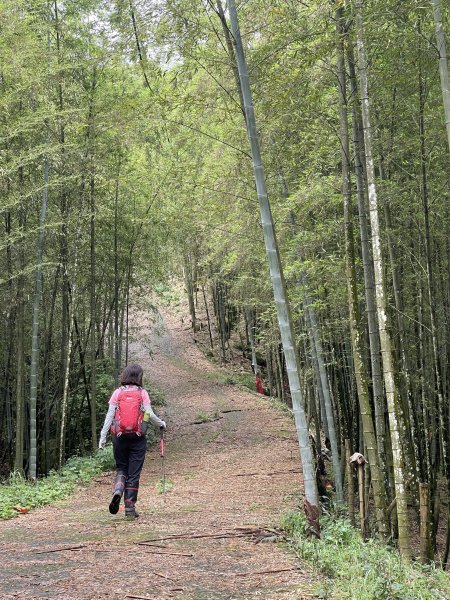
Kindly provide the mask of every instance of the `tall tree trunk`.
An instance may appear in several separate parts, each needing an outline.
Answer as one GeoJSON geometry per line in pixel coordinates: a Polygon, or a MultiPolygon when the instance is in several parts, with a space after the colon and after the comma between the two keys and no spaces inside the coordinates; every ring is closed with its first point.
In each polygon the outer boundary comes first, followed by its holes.
{"type": "Polygon", "coordinates": [[[309,361],[309,355],[306,340],[307,339],[303,337],[304,371],[305,374],[303,388],[305,391],[305,402],[308,408],[307,421],[310,428],[312,419],[314,426],[314,441],[311,445],[314,456],[317,461],[317,456],[320,456],[322,446],[321,441],[321,434],[319,413],[321,412],[318,409],[319,401],[317,397],[317,392],[320,386],[318,385],[314,385],[314,380],[306,375],[312,370],[309,361]]]}
{"type": "Polygon", "coordinates": [[[132,0],[129,0],[130,13],[132,21],[134,37],[135,37],[136,48],[139,56],[139,61],[147,88],[152,91],[150,84],[148,79],[146,65],[147,67],[147,60],[144,46],[140,43],[140,38],[137,26],[136,15],[133,4],[132,0]]]}
{"type": "Polygon", "coordinates": [[[67,357],[64,374],[63,383],[63,394],[61,402],[60,419],[59,444],[59,455],[58,464],[60,470],[65,462],[65,448],[66,440],[67,418],[70,376],[70,368],[72,353],[73,331],[73,326],[74,320],[72,312],[73,310],[73,299],[69,311],[70,325],[67,340],[68,340],[67,357]]]}
{"type": "MultiPolygon", "coordinates": [[[[389,198],[385,198],[383,204],[386,238],[389,260],[391,269],[392,287],[395,305],[398,331],[397,336],[397,346],[400,359],[400,382],[404,385],[400,387],[402,403],[400,417],[402,432],[402,441],[405,457],[405,467],[408,472],[408,478],[417,489],[418,496],[418,479],[421,460],[420,453],[420,436],[418,435],[416,413],[413,401],[413,394],[406,345],[404,319],[404,310],[402,290],[401,271],[396,249],[396,244],[394,239],[390,203],[389,198]]],[[[389,171],[386,167],[383,149],[379,148],[379,173],[382,181],[387,181],[389,177],[389,171]]],[[[389,147],[392,147],[392,141],[394,133],[394,124],[391,122],[390,133],[391,141],[389,147]]],[[[395,115],[395,106],[396,90],[394,87],[392,111],[395,115]]]]}
{"type": "MultiPolygon", "coordinates": [[[[318,320],[309,289],[306,272],[301,271],[299,283],[303,293],[303,304],[310,341],[313,367],[315,372],[324,431],[330,442],[336,491],[336,498],[338,503],[344,503],[343,482],[342,471],[339,456],[334,414],[330,394],[330,385],[324,357],[322,342],[322,333],[319,320],[318,320]]],[[[283,170],[277,156],[277,167],[282,189],[283,196],[287,201],[289,194],[283,170]]],[[[289,221],[294,236],[296,229],[295,217],[292,209],[289,213],[289,221]]],[[[274,139],[271,144],[275,147],[274,139]]]]}
{"type": "Polygon", "coordinates": [[[380,344],[376,311],[375,289],[372,257],[370,249],[370,238],[367,220],[366,195],[366,190],[364,172],[364,144],[361,117],[358,101],[353,45],[349,42],[347,51],[351,87],[353,143],[355,154],[355,170],[362,257],[367,320],[368,324],[372,385],[375,413],[375,427],[380,465],[386,482],[387,478],[385,449],[386,443],[385,418],[385,403],[380,354],[380,344]]]}
{"type": "Polygon", "coordinates": [[[221,282],[217,282],[215,287],[216,293],[215,292],[216,302],[216,318],[220,340],[222,355],[221,359],[223,364],[225,364],[227,360],[227,331],[225,313],[225,307],[226,297],[224,289],[225,285],[221,282]]]}
{"type": "Polygon", "coordinates": [[[44,160],[44,185],[42,193],[42,198],[37,249],[36,269],[35,278],[35,295],[33,305],[33,314],[30,375],[30,438],[29,461],[28,474],[30,479],[36,479],[37,473],[37,450],[36,415],[37,393],[37,380],[39,361],[39,311],[42,293],[42,266],[45,235],[45,230],[47,211],[47,202],[49,178],[49,161],[47,155],[44,160]]]}
{"type": "Polygon", "coordinates": [[[278,247],[266,187],[251,93],[246,62],[240,32],[236,8],[234,0],[229,0],[229,11],[232,31],[234,39],[239,74],[245,107],[248,138],[251,146],[254,173],[259,203],[265,243],[274,293],[281,336],[286,362],[295,419],[303,468],[304,483],[306,500],[310,506],[310,525],[316,535],[320,534],[318,530],[319,509],[313,457],[311,448],[304,404],[300,384],[298,359],[295,343],[295,337],[286,290],[278,247]]]}
{"type": "Polygon", "coordinates": [[[130,258],[127,273],[126,289],[125,308],[125,359],[124,364],[127,365],[129,356],[129,320],[130,300],[130,296],[133,265],[132,264],[132,258],[130,255],[130,258]]]}
{"type": "MultiPolygon", "coordinates": [[[[61,347],[59,392],[62,397],[64,390],[64,375],[68,358],[66,353],[68,345],[67,339],[68,331],[70,325],[68,317],[69,309],[69,287],[68,264],[69,257],[68,226],[68,203],[67,194],[64,183],[61,183],[60,202],[61,223],[60,236],[60,258],[62,269],[61,323],[61,347]]],[[[58,0],[54,0],[54,20],[56,43],[57,59],[59,68],[57,86],[59,117],[60,121],[59,128],[60,160],[60,165],[59,169],[61,177],[65,174],[66,165],[65,146],[66,141],[65,137],[64,110],[64,98],[62,80],[62,70],[61,66],[62,62],[61,51],[61,36],[58,0]]]]}
{"type": "MultiPolygon", "coordinates": [[[[447,480],[448,494],[450,498],[450,470],[448,448],[449,439],[448,422],[448,403],[444,401],[444,396],[441,373],[439,344],[436,319],[436,310],[435,291],[431,241],[429,200],[428,195],[427,161],[424,112],[426,99],[426,94],[424,78],[422,72],[422,67],[419,58],[419,129],[420,151],[420,193],[422,201],[424,220],[424,243],[429,311],[434,373],[437,398],[440,440],[443,462],[443,467],[447,480]]],[[[447,526],[450,528],[450,518],[447,526]]],[[[429,551],[428,558],[432,558],[429,551]]],[[[435,519],[436,530],[438,525],[435,519]]],[[[447,74],[447,87],[448,85],[448,72],[447,74]]],[[[429,550],[429,545],[424,547],[429,550]]],[[[420,30],[420,20],[419,22],[419,34],[420,30]]]]}
{"type": "MultiPolygon", "coordinates": [[[[406,349],[407,343],[405,335],[404,314],[401,279],[395,246],[392,234],[392,221],[389,201],[387,198],[383,205],[386,230],[386,237],[392,276],[392,284],[397,318],[398,336],[398,348],[400,356],[400,370],[403,382],[404,392],[406,399],[402,406],[406,428],[403,443],[404,447],[410,458],[409,472],[411,481],[417,483],[417,478],[421,462],[421,456],[419,443],[420,437],[417,430],[416,417],[413,401],[413,393],[410,372],[408,357],[406,349]]],[[[381,160],[380,165],[380,176],[382,180],[386,177],[384,167],[381,160]]]]}
{"type": "MultiPolygon", "coordinates": [[[[15,398],[16,412],[15,451],[14,470],[22,474],[24,466],[25,413],[25,397],[24,393],[25,387],[25,342],[24,338],[25,334],[25,278],[23,274],[25,267],[25,251],[22,243],[18,251],[18,259],[19,275],[17,279],[17,295],[16,299],[17,307],[17,342],[16,365],[16,400],[15,398]]],[[[23,236],[25,232],[26,215],[24,205],[19,206],[19,230],[23,236]]],[[[22,166],[19,170],[19,181],[20,187],[23,187],[24,181],[22,166]]]]}
{"type": "MultiPolygon", "coordinates": [[[[336,492],[336,501],[341,504],[344,502],[343,485],[343,481],[338,448],[338,439],[335,424],[335,418],[331,398],[329,380],[324,358],[324,353],[322,343],[320,325],[310,298],[306,281],[304,281],[305,296],[303,301],[306,309],[310,326],[310,336],[313,348],[313,361],[314,357],[317,363],[320,386],[322,392],[329,438],[331,447],[333,468],[335,480],[336,492]]],[[[302,274],[303,280],[306,274],[302,274]]]]}
{"type": "Polygon", "coordinates": [[[183,255],[184,259],[184,274],[187,297],[188,297],[189,310],[191,319],[191,324],[192,330],[195,336],[197,327],[196,320],[197,322],[196,311],[195,298],[194,287],[196,286],[193,273],[194,269],[195,258],[190,254],[189,250],[185,250],[183,255]]]}
{"type": "Polygon", "coordinates": [[[388,327],[388,319],[383,274],[383,261],[381,251],[380,226],[378,212],[378,204],[372,148],[372,140],[366,54],[365,47],[363,13],[363,0],[356,0],[356,17],[358,60],[361,88],[361,99],[366,161],[366,167],[372,236],[372,246],[376,292],[377,310],[382,358],[384,380],[388,410],[393,458],[397,516],[398,520],[398,542],[401,555],[406,558],[410,558],[409,530],[407,508],[407,496],[405,484],[405,475],[400,436],[398,411],[400,403],[395,378],[392,344],[388,327]]]}
{"type": "Polygon", "coordinates": [[[114,237],[113,241],[114,255],[114,368],[116,384],[117,386],[119,382],[120,366],[120,353],[119,346],[120,342],[119,329],[119,296],[120,288],[118,258],[118,209],[121,165],[121,156],[119,156],[118,161],[115,186],[114,209],[114,222],[113,233],[114,237]]]}
{"type": "Polygon", "coordinates": [[[311,360],[315,379],[315,383],[317,390],[318,401],[320,406],[320,410],[322,425],[322,429],[326,438],[330,439],[330,435],[329,430],[327,414],[325,407],[325,403],[323,385],[316,346],[314,340],[310,315],[309,311],[305,307],[305,322],[307,326],[311,352],[311,360]]]}
{"type": "Polygon", "coordinates": [[[97,394],[96,387],[96,323],[97,319],[96,298],[96,223],[95,188],[95,179],[93,169],[91,165],[90,184],[90,311],[91,315],[90,346],[91,396],[91,442],[93,450],[97,448],[97,432],[96,399],[97,394]]]}
{"type": "Polygon", "coordinates": [[[244,118],[246,118],[244,103],[237,64],[232,40],[230,30],[228,26],[225,14],[221,0],[216,0],[217,6],[217,13],[221,22],[222,27],[224,34],[227,50],[236,85],[239,95],[240,105],[244,118]]]}
{"type": "Polygon", "coordinates": [[[444,109],[448,145],[450,150],[450,98],[449,77],[445,38],[442,19],[440,0],[432,0],[437,46],[439,57],[439,67],[444,109]]]}
{"type": "MultiPolygon", "coordinates": [[[[7,313],[6,337],[8,341],[5,347],[4,363],[5,367],[3,378],[4,382],[4,407],[6,418],[6,430],[7,450],[9,457],[8,464],[12,463],[11,450],[11,446],[13,439],[13,420],[11,400],[12,400],[11,387],[13,356],[15,341],[14,331],[15,331],[17,312],[17,306],[13,306],[7,313]]],[[[13,299],[14,292],[13,283],[13,273],[12,250],[10,241],[11,229],[11,211],[8,210],[5,215],[6,253],[6,271],[8,283],[8,298],[13,299]]],[[[9,181],[7,187],[9,192],[9,181]]]]}
{"type": "Polygon", "coordinates": [[[19,473],[23,473],[24,445],[24,421],[25,403],[24,396],[25,374],[24,339],[24,304],[23,277],[19,276],[18,281],[17,304],[17,340],[16,363],[16,391],[15,395],[16,415],[15,438],[15,451],[14,470],[19,473]]]}
{"type": "MultiPolygon", "coordinates": [[[[73,274],[73,283],[72,288],[68,284],[69,300],[68,313],[69,327],[67,340],[66,358],[63,381],[63,393],[61,403],[59,430],[59,469],[61,469],[65,460],[65,453],[67,426],[70,377],[70,371],[74,333],[73,333],[76,322],[76,316],[75,312],[76,308],[77,289],[78,261],[79,242],[81,235],[82,219],[78,219],[78,226],[75,232],[75,237],[72,272],[73,274]]],[[[83,207],[82,202],[84,197],[82,193],[79,210],[81,216],[83,207]]],[[[109,317],[114,306],[114,297],[110,310],[109,317]]],[[[91,327],[96,327],[93,321],[91,327]]]]}
{"type": "Polygon", "coordinates": [[[265,349],[265,353],[267,369],[267,374],[269,389],[269,397],[274,395],[273,371],[271,345],[266,343],[265,349]]]}
{"type": "MultiPolygon", "coordinates": [[[[446,415],[447,411],[444,401],[442,383],[436,319],[436,307],[434,295],[434,273],[433,268],[430,226],[427,169],[426,165],[427,161],[425,138],[425,131],[424,112],[426,91],[422,74],[420,71],[419,76],[419,129],[420,151],[420,192],[422,201],[424,221],[424,245],[426,266],[427,286],[433,357],[433,362],[437,396],[441,436],[441,445],[444,461],[444,470],[447,466],[448,452],[447,446],[448,442],[447,423],[446,415]]],[[[450,477],[450,471],[446,474],[450,477]]]]}
{"type": "Polygon", "coordinates": [[[50,420],[51,409],[49,384],[51,365],[50,366],[53,331],[53,325],[56,301],[58,292],[61,267],[58,265],[55,272],[54,282],[49,310],[48,322],[46,324],[46,330],[43,361],[44,368],[42,390],[42,396],[44,399],[44,427],[45,431],[44,435],[45,469],[46,474],[50,471],[51,467],[50,446],[50,437],[51,433],[50,420]]]}
{"type": "Polygon", "coordinates": [[[361,417],[364,441],[367,449],[367,457],[371,468],[375,507],[378,530],[381,537],[386,537],[387,533],[384,486],[369,397],[366,369],[363,356],[363,350],[361,333],[359,329],[359,313],[356,280],[354,238],[351,205],[352,201],[350,180],[349,143],[345,71],[344,64],[344,46],[342,22],[342,9],[338,9],[338,41],[337,45],[338,81],[342,174],[342,192],[344,204],[344,216],[346,259],[346,272],[351,336],[354,370],[361,417]]]}
{"type": "Polygon", "coordinates": [[[284,384],[283,367],[281,358],[280,353],[280,347],[278,343],[274,348],[275,356],[276,367],[277,385],[277,394],[282,403],[287,404],[284,384]]]}
{"type": "Polygon", "coordinates": [[[207,319],[208,330],[210,343],[211,351],[215,350],[214,349],[213,337],[212,335],[211,322],[208,304],[205,288],[204,284],[202,284],[202,292],[205,308],[207,319]]]}
{"type": "Polygon", "coordinates": [[[251,352],[251,365],[255,375],[258,373],[259,369],[257,362],[255,342],[255,331],[256,327],[255,310],[253,309],[247,309],[247,322],[248,336],[250,344],[251,352]]]}

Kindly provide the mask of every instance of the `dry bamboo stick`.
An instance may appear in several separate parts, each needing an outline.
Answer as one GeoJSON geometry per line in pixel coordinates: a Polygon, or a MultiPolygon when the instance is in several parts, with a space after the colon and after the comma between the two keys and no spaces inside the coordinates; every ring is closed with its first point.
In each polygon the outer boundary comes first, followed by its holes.
{"type": "Polygon", "coordinates": [[[256,475],[265,476],[278,475],[294,473],[298,473],[302,472],[298,469],[289,469],[291,470],[283,471],[276,471],[264,473],[259,472],[247,473],[242,473],[234,474],[230,475],[233,477],[237,477],[258,476],[256,475]]]}
{"type": "MultiPolygon", "coordinates": [[[[183,553],[164,552],[156,551],[152,551],[148,553],[151,554],[162,555],[175,556],[188,557],[192,557],[194,556],[193,554],[183,553]]],[[[144,546],[148,546],[145,544],[141,543],[137,545],[144,546]]]]}
{"type": "Polygon", "coordinates": [[[244,573],[237,573],[233,575],[236,577],[242,577],[255,575],[274,574],[285,572],[298,571],[300,567],[295,567],[291,568],[286,568],[273,570],[259,571],[244,573]]]}
{"type": "Polygon", "coordinates": [[[161,541],[181,540],[186,539],[195,539],[210,538],[217,539],[237,537],[243,537],[247,534],[243,534],[228,532],[217,534],[181,534],[177,535],[158,538],[149,540],[145,540],[139,544],[147,543],[151,543],[161,541]]]}
{"type": "Polygon", "coordinates": [[[70,550],[77,550],[86,547],[86,545],[77,545],[79,546],[74,546],[59,548],[46,550],[44,551],[39,551],[33,553],[35,554],[42,554],[70,550]]]}
{"type": "Polygon", "coordinates": [[[156,572],[153,572],[153,574],[166,580],[172,581],[176,581],[176,580],[172,578],[156,572]]]}

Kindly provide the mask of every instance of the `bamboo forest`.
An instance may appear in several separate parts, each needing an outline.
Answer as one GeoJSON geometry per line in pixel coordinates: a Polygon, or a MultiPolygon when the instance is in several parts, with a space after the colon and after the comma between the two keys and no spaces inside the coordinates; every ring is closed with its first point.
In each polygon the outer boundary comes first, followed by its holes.
{"type": "MultiPolygon", "coordinates": [[[[448,598],[450,562],[450,217],[450,96],[448,62],[450,4],[439,0],[0,0],[0,192],[1,196],[0,293],[0,538],[11,562],[2,571],[1,598],[142,598],[298,600],[308,598],[398,600],[448,598]],[[125,366],[139,362],[154,410],[140,495],[140,520],[127,525],[108,514],[111,485],[116,485],[109,512],[118,511],[123,489],[117,490],[119,438],[106,442],[108,401],[115,388],[137,382],[124,379],[125,366]],[[115,547],[130,569],[130,580],[109,588],[115,547]],[[23,557],[50,551],[48,569],[23,557]],[[41,587],[20,575],[28,565],[41,587]],[[79,532],[78,537],[62,532],[61,522],[79,532]],[[91,474],[78,473],[80,462],[91,474]]],[[[134,487],[125,487],[125,516],[139,516],[126,500],[134,487]]]]}

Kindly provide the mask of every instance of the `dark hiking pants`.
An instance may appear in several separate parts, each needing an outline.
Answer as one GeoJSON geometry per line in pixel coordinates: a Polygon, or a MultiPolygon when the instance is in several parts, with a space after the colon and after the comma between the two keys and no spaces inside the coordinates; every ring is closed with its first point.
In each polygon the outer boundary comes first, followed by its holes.
{"type": "Polygon", "coordinates": [[[146,437],[133,434],[124,434],[115,438],[114,445],[114,453],[117,472],[116,481],[119,476],[123,476],[125,484],[124,496],[125,508],[133,508],[137,500],[139,485],[140,474],[144,463],[146,451],[146,437]]]}

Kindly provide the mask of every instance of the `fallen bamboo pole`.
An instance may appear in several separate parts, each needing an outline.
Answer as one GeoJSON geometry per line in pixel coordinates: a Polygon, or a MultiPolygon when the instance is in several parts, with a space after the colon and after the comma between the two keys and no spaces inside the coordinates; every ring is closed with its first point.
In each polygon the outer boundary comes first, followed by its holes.
{"type": "Polygon", "coordinates": [[[37,551],[32,554],[42,554],[55,552],[76,550],[86,547],[86,545],[79,545],[77,546],[64,547],[62,548],[50,549],[42,551],[37,551]]]}

